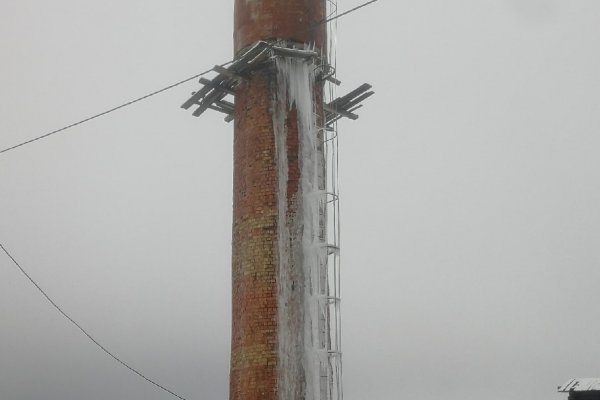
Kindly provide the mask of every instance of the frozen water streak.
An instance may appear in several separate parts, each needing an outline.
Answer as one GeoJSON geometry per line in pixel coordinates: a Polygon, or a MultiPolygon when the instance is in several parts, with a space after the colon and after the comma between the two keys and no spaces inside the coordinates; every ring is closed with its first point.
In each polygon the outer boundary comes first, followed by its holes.
{"type": "Polygon", "coordinates": [[[321,159],[318,146],[318,132],[315,114],[314,86],[315,82],[314,64],[306,60],[280,57],[276,59],[277,81],[273,101],[273,121],[276,150],[276,160],[279,180],[278,193],[279,307],[278,317],[279,321],[279,395],[281,400],[319,400],[319,385],[320,365],[319,324],[319,303],[317,289],[320,268],[323,258],[323,247],[318,242],[320,224],[319,201],[322,192],[319,188],[319,181],[324,175],[319,172],[321,159]],[[295,109],[297,114],[300,176],[299,193],[295,199],[288,199],[288,154],[286,121],[289,111],[295,109]],[[294,210],[288,210],[288,204],[293,204],[294,210]]]}

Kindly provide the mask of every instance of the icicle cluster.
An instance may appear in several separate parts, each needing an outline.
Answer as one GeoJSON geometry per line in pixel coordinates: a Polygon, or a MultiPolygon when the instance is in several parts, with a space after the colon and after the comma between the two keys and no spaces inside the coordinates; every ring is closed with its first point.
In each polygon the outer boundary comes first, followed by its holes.
{"type": "Polygon", "coordinates": [[[321,398],[320,378],[322,365],[327,364],[322,331],[324,317],[321,313],[320,298],[317,287],[321,277],[322,266],[326,261],[326,250],[318,239],[323,226],[322,212],[323,183],[324,179],[322,153],[319,149],[314,93],[315,77],[315,65],[305,59],[277,57],[276,64],[278,74],[277,88],[273,101],[273,120],[279,185],[278,189],[279,295],[279,353],[280,365],[279,388],[280,400],[317,400],[321,398]],[[299,141],[300,187],[296,199],[288,199],[288,164],[286,119],[291,109],[296,109],[299,141]],[[289,213],[288,204],[293,204],[296,213],[289,213]]]}

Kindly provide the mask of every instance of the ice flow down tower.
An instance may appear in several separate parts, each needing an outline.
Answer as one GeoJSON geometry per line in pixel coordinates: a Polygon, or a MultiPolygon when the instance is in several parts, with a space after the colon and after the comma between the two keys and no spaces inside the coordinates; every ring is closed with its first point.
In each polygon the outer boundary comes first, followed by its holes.
{"type": "Polygon", "coordinates": [[[234,61],[224,66],[215,66],[213,79],[200,78],[202,87],[183,104],[184,109],[195,107],[192,115],[197,116],[210,109],[226,114],[225,121],[234,122],[234,167],[232,265],[232,332],[230,378],[230,400],[340,400],[342,396],[339,315],[339,206],[337,190],[337,120],[343,117],[357,119],[353,111],[360,107],[361,101],[374,94],[366,84],[339,98],[335,98],[335,85],[339,84],[333,67],[331,46],[327,46],[330,28],[326,22],[337,11],[334,0],[235,0],[234,61]]]}

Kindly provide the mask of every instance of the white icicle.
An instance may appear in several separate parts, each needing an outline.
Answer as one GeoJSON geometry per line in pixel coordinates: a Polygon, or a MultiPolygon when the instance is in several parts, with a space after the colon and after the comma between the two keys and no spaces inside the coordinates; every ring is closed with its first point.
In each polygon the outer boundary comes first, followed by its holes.
{"type": "Polygon", "coordinates": [[[314,92],[315,78],[314,65],[309,60],[286,57],[276,57],[278,75],[278,89],[273,102],[273,122],[275,137],[279,186],[279,219],[278,226],[280,283],[279,302],[279,323],[280,327],[279,340],[280,364],[280,400],[320,400],[320,373],[322,362],[322,341],[319,330],[319,294],[320,268],[326,250],[318,242],[320,226],[320,202],[323,195],[319,184],[324,175],[318,171],[322,166],[317,143],[318,135],[314,92]],[[288,165],[286,135],[286,117],[288,110],[295,107],[297,114],[299,142],[300,184],[296,222],[298,236],[288,233],[289,223],[287,219],[287,191],[288,165]],[[290,303],[294,294],[290,292],[289,282],[291,278],[289,270],[291,260],[300,260],[302,265],[303,309],[302,314],[303,328],[293,332],[294,317],[289,317],[290,303]],[[297,366],[300,360],[306,385],[303,399],[297,398],[302,391],[298,385],[303,386],[297,366]],[[300,257],[295,258],[289,251],[290,247],[301,252],[300,257]],[[298,343],[303,344],[302,348],[298,348],[298,343]]]}

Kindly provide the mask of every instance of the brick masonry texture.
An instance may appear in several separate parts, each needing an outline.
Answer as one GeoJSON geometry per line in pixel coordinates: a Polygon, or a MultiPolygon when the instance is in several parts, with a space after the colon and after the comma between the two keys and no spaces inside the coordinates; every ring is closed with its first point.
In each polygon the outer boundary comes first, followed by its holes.
{"type": "Polygon", "coordinates": [[[292,40],[301,43],[315,43],[318,48],[322,48],[325,41],[325,31],[322,26],[314,26],[325,18],[325,0],[236,0],[234,14],[234,44],[236,52],[259,40],[280,39],[292,40]]]}
{"type": "MultiPolygon", "coordinates": [[[[272,112],[273,93],[276,89],[276,73],[274,68],[266,68],[255,73],[237,88],[235,98],[232,259],[232,332],[230,378],[230,400],[279,400],[278,385],[278,264],[278,174],[276,162],[272,112]]],[[[308,24],[321,20],[324,16],[325,0],[235,0],[235,28],[234,39],[236,52],[258,40],[281,38],[300,42],[315,43],[320,48],[324,42],[324,29],[307,29],[308,24]]],[[[300,170],[298,164],[298,132],[295,112],[290,112],[286,121],[288,162],[288,211],[290,223],[295,219],[300,170]]]]}
{"type": "MultiPolygon", "coordinates": [[[[272,89],[276,79],[275,71],[266,69],[253,75],[251,79],[239,87],[236,96],[236,114],[234,138],[234,190],[232,267],[232,340],[230,376],[230,399],[237,400],[278,399],[278,277],[278,193],[279,187],[275,153],[272,112],[272,89]]],[[[286,122],[287,134],[288,172],[288,229],[293,232],[300,176],[298,153],[299,148],[296,113],[291,111],[286,122]]],[[[301,301],[297,306],[302,308],[301,301]]]]}
{"type": "Polygon", "coordinates": [[[235,105],[236,109],[234,140],[234,170],[232,276],[232,338],[230,384],[230,396],[231,400],[277,399],[277,264],[277,192],[278,184],[271,107],[271,72],[264,69],[238,88],[235,105]]]}

